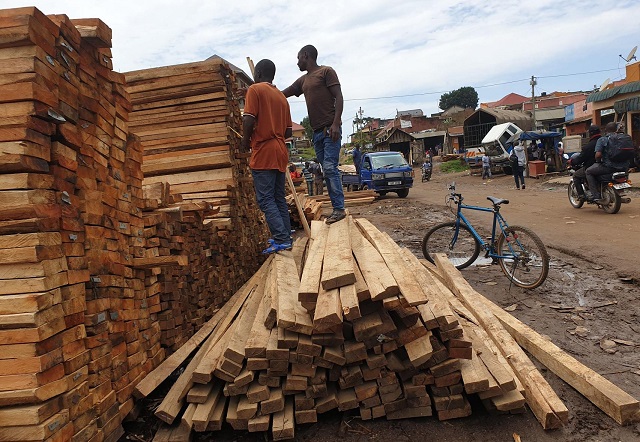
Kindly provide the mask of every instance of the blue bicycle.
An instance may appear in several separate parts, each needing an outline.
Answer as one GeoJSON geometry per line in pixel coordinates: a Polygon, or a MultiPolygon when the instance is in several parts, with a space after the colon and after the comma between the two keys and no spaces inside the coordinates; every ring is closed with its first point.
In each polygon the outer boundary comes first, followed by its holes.
{"type": "Polygon", "coordinates": [[[422,250],[426,259],[434,263],[432,255],[443,252],[458,269],[466,268],[478,259],[481,247],[485,252],[485,258],[492,258],[494,264],[498,262],[502,270],[512,283],[522,288],[531,289],[540,286],[546,279],[549,269],[549,256],[543,243],[538,236],[529,229],[521,226],[509,226],[500,212],[500,205],[509,203],[508,200],[488,196],[487,198],[492,204],[492,208],[464,205],[461,193],[455,193],[455,182],[449,186],[450,194],[447,198],[447,205],[451,208],[451,202],[458,206],[455,212],[456,220],[436,225],[427,232],[422,241],[422,250]],[[493,213],[493,223],[490,243],[485,242],[461,211],[466,209],[493,213]]]}

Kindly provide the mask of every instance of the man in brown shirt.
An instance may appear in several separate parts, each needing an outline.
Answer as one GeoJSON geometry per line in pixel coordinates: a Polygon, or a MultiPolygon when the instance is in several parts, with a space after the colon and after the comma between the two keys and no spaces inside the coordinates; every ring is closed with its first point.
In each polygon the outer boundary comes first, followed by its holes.
{"type": "Polygon", "coordinates": [[[314,132],[313,140],[316,156],[324,171],[324,176],[333,209],[331,216],[325,221],[329,224],[345,218],[343,187],[338,166],[341,143],[341,117],[343,109],[343,98],[338,77],[332,67],[317,65],[317,49],[311,45],[307,45],[300,50],[297,56],[299,70],[308,72],[299,78],[290,86],[282,92],[287,97],[304,95],[307,106],[310,123],[314,132]]]}
{"type": "Polygon", "coordinates": [[[243,134],[241,149],[246,153],[251,147],[251,156],[249,164],[252,170],[257,202],[264,215],[272,235],[268,248],[261,253],[268,254],[283,250],[291,249],[292,245],[289,212],[285,197],[285,182],[288,165],[288,152],[284,140],[292,136],[292,123],[289,105],[285,97],[272,83],[275,73],[275,66],[272,61],[264,59],[256,64],[254,77],[255,83],[249,87],[246,94],[243,121],[243,134]]]}

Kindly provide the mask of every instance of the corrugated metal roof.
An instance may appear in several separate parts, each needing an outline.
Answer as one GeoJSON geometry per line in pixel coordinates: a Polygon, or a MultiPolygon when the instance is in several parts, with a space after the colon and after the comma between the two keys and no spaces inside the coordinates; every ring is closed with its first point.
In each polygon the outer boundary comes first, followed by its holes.
{"type": "Polygon", "coordinates": [[[640,97],[635,97],[623,100],[619,100],[614,103],[614,109],[616,113],[621,114],[630,111],[640,111],[640,97]]]}
{"type": "Polygon", "coordinates": [[[447,131],[425,131],[427,132],[411,133],[411,135],[416,139],[430,138],[433,137],[442,136],[446,135],[447,131]]]}
{"type": "Polygon", "coordinates": [[[593,102],[603,101],[613,97],[620,94],[624,94],[638,92],[640,91],[640,81],[637,81],[628,83],[602,91],[593,93],[589,95],[586,99],[586,103],[593,102]]]}

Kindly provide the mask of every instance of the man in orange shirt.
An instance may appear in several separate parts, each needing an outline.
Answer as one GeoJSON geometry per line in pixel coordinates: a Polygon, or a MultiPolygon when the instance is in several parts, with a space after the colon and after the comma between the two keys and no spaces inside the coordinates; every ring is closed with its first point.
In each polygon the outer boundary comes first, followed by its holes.
{"type": "Polygon", "coordinates": [[[254,76],[255,84],[251,85],[246,93],[243,123],[243,134],[241,149],[246,153],[251,147],[251,156],[249,164],[252,172],[258,205],[263,212],[272,235],[269,241],[269,247],[261,253],[265,254],[274,253],[278,251],[291,249],[292,244],[289,212],[285,197],[285,184],[288,162],[288,152],[284,140],[292,136],[292,123],[289,105],[284,95],[272,84],[276,68],[272,61],[264,59],[256,64],[254,76]]]}

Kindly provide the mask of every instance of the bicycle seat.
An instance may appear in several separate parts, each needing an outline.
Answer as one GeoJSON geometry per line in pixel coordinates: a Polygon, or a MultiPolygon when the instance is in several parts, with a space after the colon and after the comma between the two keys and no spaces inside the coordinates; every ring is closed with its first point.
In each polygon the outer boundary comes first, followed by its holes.
{"type": "Polygon", "coordinates": [[[502,204],[509,204],[509,200],[496,198],[491,196],[489,196],[486,198],[494,204],[492,205],[498,206],[502,204]]]}

